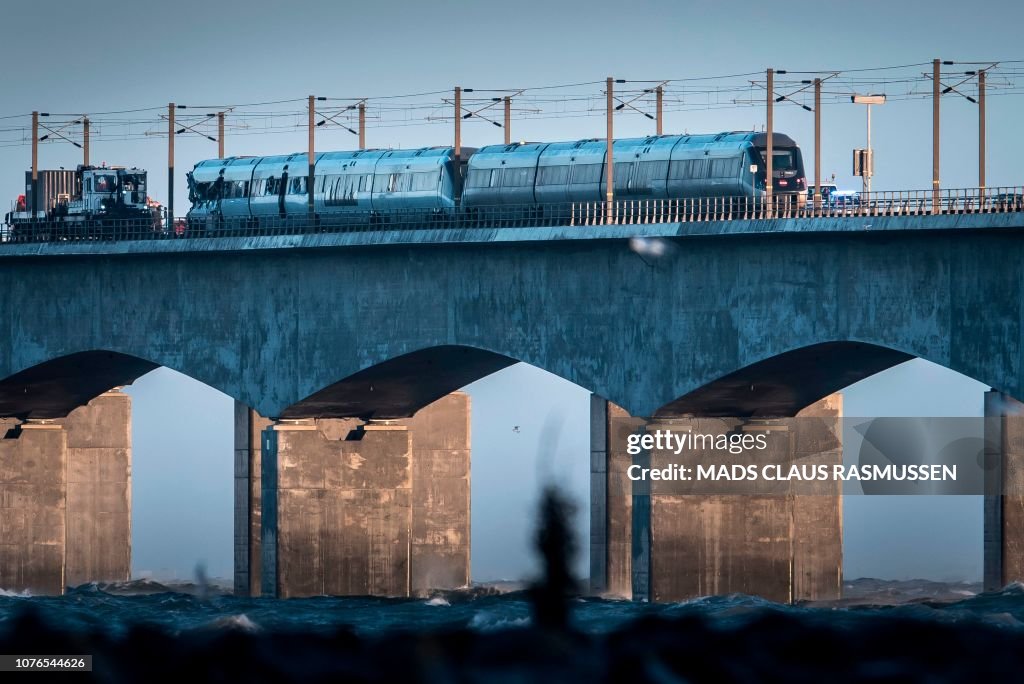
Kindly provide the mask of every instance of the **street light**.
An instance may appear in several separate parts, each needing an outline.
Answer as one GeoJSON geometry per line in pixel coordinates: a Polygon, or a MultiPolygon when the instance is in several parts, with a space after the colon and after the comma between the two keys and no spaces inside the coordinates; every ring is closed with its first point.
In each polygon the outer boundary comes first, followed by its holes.
{"type": "Polygon", "coordinates": [[[867,140],[866,149],[860,157],[860,164],[855,166],[855,174],[859,168],[863,181],[863,201],[868,202],[871,189],[871,178],[873,174],[873,151],[871,145],[871,105],[884,105],[887,97],[883,94],[873,94],[869,95],[851,95],[851,103],[866,105],[867,115],[867,140]]]}

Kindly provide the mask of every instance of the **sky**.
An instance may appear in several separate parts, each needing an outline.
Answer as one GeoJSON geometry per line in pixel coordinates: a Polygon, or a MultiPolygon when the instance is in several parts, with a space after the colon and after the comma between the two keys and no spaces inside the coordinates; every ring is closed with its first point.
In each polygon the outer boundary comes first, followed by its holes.
{"type": "MultiPolygon", "coordinates": [[[[167,142],[159,116],[170,100],[201,114],[245,103],[278,102],[273,131],[230,110],[227,154],[266,154],[305,150],[302,97],[370,98],[369,146],[394,148],[451,143],[452,130],[441,100],[454,85],[480,90],[588,83],[575,89],[537,90],[552,95],[539,112],[518,104],[512,129],[515,140],[554,140],[604,136],[601,90],[606,76],[644,82],[741,74],[757,81],[767,66],[799,73],[922,64],[936,57],[959,62],[1024,59],[1018,40],[1024,5],[1008,0],[987,2],[981,15],[960,3],[941,1],[807,3],[784,10],[764,2],[662,1],[605,2],[417,2],[359,3],[312,0],[301,3],[180,0],[172,4],[107,0],[100,11],[91,3],[10,3],[5,8],[0,93],[0,208],[15,199],[29,164],[28,115],[33,109],[52,113],[52,122],[85,113],[95,120],[92,161],[147,168],[154,199],[167,200],[167,142]],[[378,114],[388,95],[427,93],[437,107],[400,122],[378,114]],[[569,95],[589,94],[582,116],[564,117],[569,95]],[[114,123],[127,118],[135,121],[128,130],[114,123]]],[[[134,569],[187,576],[200,559],[214,575],[230,575],[231,496],[230,399],[163,369],[135,384],[134,569]]],[[[516,366],[474,384],[473,536],[474,576],[482,580],[528,573],[530,506],[544,478],[564,474],[581,503],[587,499],[586,390],[553,378],[537,368],[516,366]],[[508,440],[512,415],[522,426],[561,425],[561,439],[555,456],[540,457],[531,427],[508,440]]],[[[847,575],[952,577],[980,576],[980,502],[964,497],[935,502],[851,499],[844,502],[847,575]]],[[[924,362],[912,362],[853,386],[847,394],[847,415],[979,415],[982,386],[924,362]]],[[[886,85],[890,102],[872,111],[877,190],[928,188],[931,180],[931,102],[905,99],[908,84],[886,85]]],[[[764,106],[732,105],[730,99],[763,101],[758,85],[741,93],[689,96],[665,114],[665,132],[704,132],[761,128],[764,106]]],[[[947,188],[977,184],[977,107],[955,93],[942,98],[942,183],[947,188]]],[[[988,185],[1020,184],[1017,139],[1023,96],[998,93],[994,84],[988,104],[988,185]]],[[[845,103],[823,105],[823,172],[844,187],[860,187],[850,173],[850,149],[864,146],[864,107],[845,103]]],[[[180,135],[176,141],[176,214],[187,210],[184,172],[199,160],[216,156],[216,144],[197,135],[180,135]]],[[[795,105],[776,107],[776,129],[796,138],[810,164],[813,152],[813,116],[795,105]]],[[[40,145],[42,168],[74,167],[81,153],[65,141],[40,145]]],[[[485,121],[469,120],[462,126],[465,146],[502,142],[502,131],[485,121]]],[[[628,109],[615,117],[617,136],[653,133],[653,122],[628,109]]],[[[338,126],[317,129],[317,149],[352,149],[356,138],[338,126]]],[[[578,525],[586,532],[586,506],[581,507],[578,525]]]]}

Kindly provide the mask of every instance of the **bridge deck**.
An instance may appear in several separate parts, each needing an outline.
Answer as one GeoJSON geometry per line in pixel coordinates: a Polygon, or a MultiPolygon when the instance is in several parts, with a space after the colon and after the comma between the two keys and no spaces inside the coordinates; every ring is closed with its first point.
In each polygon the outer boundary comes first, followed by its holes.
{"type": "Polygon", "coordinates": [[[628,239],[635,237],[658,238],[685,238],[718,236],[852,233],[924,231],[949,232],[1024,229],[1024,211],[996,213],[957,213],[910,216],[863,216],[674,222],[571,226],[529,226],[486,228],[420,228],[364,230],[341,232],[314,232],[285,235],[256,235],[170,239],[57,241],[29,243],[0,243],[0,258],[11,257],[103,254],[183,253],[291,249],[311,249],[387,245],[534,242],[543,241],[628,239]]]}

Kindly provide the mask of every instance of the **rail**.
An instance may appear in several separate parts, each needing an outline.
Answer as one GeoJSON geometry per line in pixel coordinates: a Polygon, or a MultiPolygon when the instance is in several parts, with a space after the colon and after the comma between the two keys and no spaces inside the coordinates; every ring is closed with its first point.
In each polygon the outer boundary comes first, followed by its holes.
{"type": "Polygon", "coordinates": [[[186,238],[209,239],[273,235],[297,235],[328,232],[359,232],[389,230],[414,230],[559,226],[584,228],[591,226],[678,223],[744,220],[750,221],[846,217],[912,216],[1024,212],[1024,186],[971,189],[873,192],[870,196],[834,195],[818,204],[794,195],[779,195],[770,202],[762,198],[742,197],[619,200],[610,204],[603,202],[568,203],[553,205],[509,205],[461,208],[457,210],[411,209],[386,212],[350,212],[329,214],[237,218],[216,216],[186,217],[173,220],[97,220],[86,223],[32,222],[6,222],[0,229],[0,246],[10,243],[105,240],[141,240],[186,238]]]}

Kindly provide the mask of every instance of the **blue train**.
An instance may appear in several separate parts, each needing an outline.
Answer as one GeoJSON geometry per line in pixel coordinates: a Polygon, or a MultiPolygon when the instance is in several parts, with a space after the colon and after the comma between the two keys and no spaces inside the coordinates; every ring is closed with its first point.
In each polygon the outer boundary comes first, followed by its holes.
{"type": "MultiPolygon", "coordinates": [[[[571,142],[510,144],[463,149],[457,162],[453,147],[433,147],[410,150],[369,150],[319,153],[314,160],[313,209],[317,223],[323,227],[388,223],[400,215],[403,221],[437,221],[457,215],[543,216],[546,210],[575,203],[604,201],[606,187],[604,166],[607,143],[601,138],[571,142]]],[[[764,196],[766,135],[753,132],[731,132],[705,135],[669,135],[614,140],[613,147],[614,199],[634,200],[764,196]]],[[[306,153],[279,156],[215,159],[199,162],[188,175],[191,206],[187,219],[192,230],[213,230],[308,221],[308,163],[306,153]]],[[[794,140],[784,134],[773,134],[773,193],[802,202],[808,189],[801,152],[794,140]]]]}

